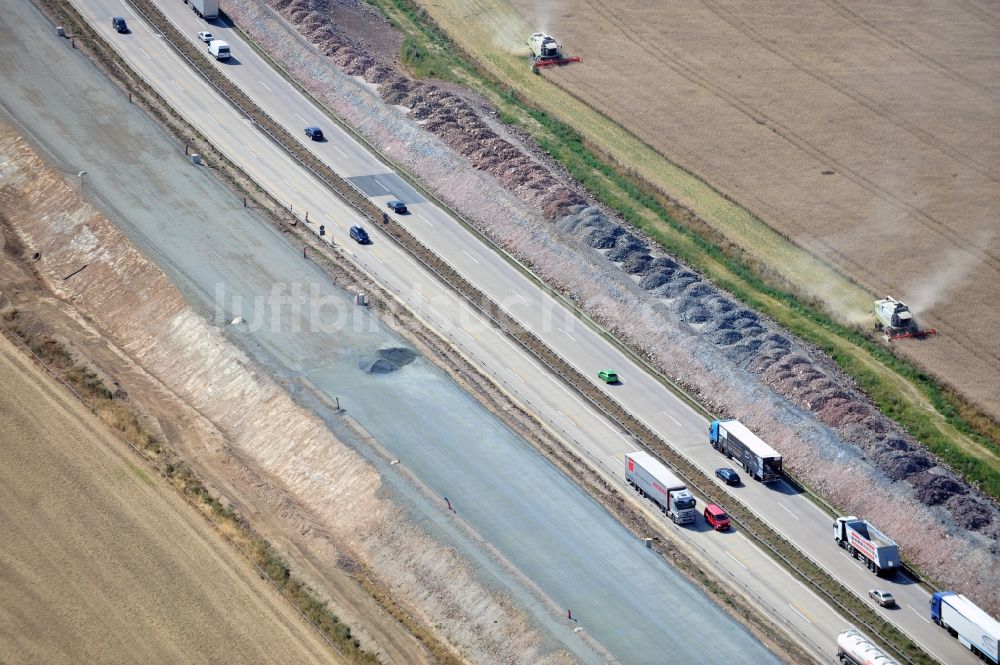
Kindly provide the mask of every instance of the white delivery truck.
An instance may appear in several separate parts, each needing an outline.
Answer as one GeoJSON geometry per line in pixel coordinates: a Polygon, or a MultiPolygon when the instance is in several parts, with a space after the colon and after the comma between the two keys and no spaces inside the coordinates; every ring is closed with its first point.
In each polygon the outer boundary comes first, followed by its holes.
{"type": "Polygon", "coordinates": [[[696,501],[683,482],[650,454],[642,451],[626,453],[626,478],[630,485],[644,496],[654,501],[672,520],[676,524],[686,524],[694,521],[696,501]]]}
{"type": "Polygon", "coordinates": [[[212,40],[208,46],[209,53],[217,59],[215,60],[228,60],[230,57],[230,48],[227,42],[220,40],[212,40]]]}
{"type": "Polygon", "coordinates": [[[959,595],[952,592],[937,592],[931,595],[930,604],[931,619],[938,625],[943,627],[964,646],[981,658],[996,665],[1000,656],[1000,623],[963,595],[959,595]]]}

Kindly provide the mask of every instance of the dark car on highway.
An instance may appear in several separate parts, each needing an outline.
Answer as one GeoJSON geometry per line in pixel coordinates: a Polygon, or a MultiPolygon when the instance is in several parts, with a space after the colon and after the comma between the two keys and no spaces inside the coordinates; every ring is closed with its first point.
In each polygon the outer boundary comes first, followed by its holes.
{"type": "Polygon", "coordinates": [[[370,239],[366,231],[360,226],[355,225],[350,227],[349,233],[351,238],[363,245],[369,243],[370,239]]]}
{"type": "Polygon", "coordinates": [[[395,199],[387,202],[387,207],[397,214],[406,214],[408,210],[404,202],[395,199]]]}
{"type": "Polygon", "coordinates": [[[741,482],[740,477],[736,471],[730,468],[724,467],[725,468],[720,468],[715,471],[716,476],[728,485],[733,486],[738,486],[741,482]]]}
{"type": "Polygon", "coordinates": [[[113,28],[119,33],[129,33],[129,29],[124,18],[120,16],[116,16],[111,18],[113,28]]]}
{"type": "Polygon", "coordinates": [[[324,136],[323,131],[317,127],[306,127],[305,130],[305,134],[314,141],[324,141],[324,136]]]}

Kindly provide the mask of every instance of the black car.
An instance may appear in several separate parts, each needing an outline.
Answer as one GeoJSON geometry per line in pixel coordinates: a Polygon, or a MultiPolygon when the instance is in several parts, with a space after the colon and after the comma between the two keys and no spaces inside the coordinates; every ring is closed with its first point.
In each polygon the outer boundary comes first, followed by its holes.
{"type": "Polygon", "coordinates": [[[403,214],[407,213],[407,209],[406,205],[402,201],[393,199],[387,202],[387,207],[397,214],[403,214]]]}
{"type": "Polygon", "coordinates": [[[723,467],[725,468],[720,468],[715,471],[715,475],[728,485],[733,486],[738,486],[741,482],[740,476],[731,468],[723,467]]]}
{"type": "Polygon", "coordinates": [[[124,18],[120,16],[116,16],[111,18],[113,28],[119,33],[129,33],[129,29],[124,18]]]}
{"type": "Polygon", "coordinates": [[[351,238],[355,240],[360,244],[364,245],[369,243],[370,239],[366,231],[360,226],[355,225],[350,227],[349,233],[351,238]]]}
{"type": "Polygon", "coordinates": [[[314,141],[324,141],[324,135],[321,129],[317,127],[306,127],[304,133],[314,141]]]}

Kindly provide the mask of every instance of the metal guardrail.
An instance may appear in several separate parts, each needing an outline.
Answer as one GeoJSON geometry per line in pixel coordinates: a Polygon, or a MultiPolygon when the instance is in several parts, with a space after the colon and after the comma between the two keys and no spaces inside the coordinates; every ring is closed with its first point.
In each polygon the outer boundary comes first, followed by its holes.
{"type": "MultiPolygon", "coordinates": [[[[750,524],[756,519],[767,529],[767,525],[738,499],[723,499],[692,478],[708,478],[657,434],[606,394],[596,392],[593,386],[561,356],[463,277],[434,252],[395,221],[383,222],[383,229],[390,238],[448,287],[455,291],[513,341],[521,346],[601,413],[674,470],[702,496],[724,507],[735,500],[746,517],[728,510],[732,519],[743,531],[808,585],[818,590],[843,615],[867,630],[900,658],[912,665],[917,663],[895,645],[881,638],[878,629],[839,600],[824,582],[792,562],[786,552],[812,564],[820,574],[826,575],[831,585],[851,593],[798,548],[771,529],[771,533],[785,546],[782,551],[750,524]]],[[[205,57],[197,62],[184,53],[183,44],[193,49],[160,9],[147,0],[128,0],[134,9],[159,30],[169,45],[197,71],[201,73],[210,85],[278,146],[318,179],[339,195],[363,217],[375,222],[380,209],[369,203],[366,195],[350,181],[340,176],[298,144],[280,124],[254,103],[249,95],[215,69],[205,57]],[[239,94],[240,100],[226,90],[227,85],[239,94]],[[261,123],[254,113],[267,122],[261,123]]],[[[130,70],[152,88],[138,72],[130,70]]]]}

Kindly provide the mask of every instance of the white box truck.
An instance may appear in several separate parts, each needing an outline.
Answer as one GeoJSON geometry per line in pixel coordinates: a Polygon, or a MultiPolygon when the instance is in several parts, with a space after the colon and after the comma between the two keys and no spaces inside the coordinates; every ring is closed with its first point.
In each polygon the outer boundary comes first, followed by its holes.
{"type": "Polygon", "coordinates": [[[196,14],[206,20],[213,20],[218,18],[219,10],[218,0],[190,0],[191,7],[196,14]]]}
{"type": "Polygon", "coordinates": [[[843,549],[847,549],[854,559],[862,558],[868,568],[880,576],[893,576],[901,565],[897,543],[866,521],[853,516],[838,517],[833,524],[835,540],[843,549]]]}
{"type": "Polygon", "coordinates": [[[230,57],[230,48],[227,42],[220,40],[212,40],[208,46],[208,52],[218,60],[228,60],[230,57]]]}
{"type": "Polygon", "coordinates": [[[981,658],[996,665],[1000,651],[1000,623],[973,603],[967,597],[950,592],[937,592],[931,595],[930,604],[931,619],[938,625],[943,627],[964,646],[981,658]]]}
{"type": "Polygon", "coordinates": [[[683,482],[650,454],[642,451],[625,454],[626,468],[626,478],[630,485],[642,495],[654,501],[666,515],[670,517],[675,524],[686,524],[694,521],[696,501],[683,482]]]}
{"type": "Polygon", "coordinates": [[[837,639],[838,651],[838,658],[842,665],[900,665],[897,661],[889,657],[877,644],[855,629],[850,629],[839,634],[837,639]]]}

